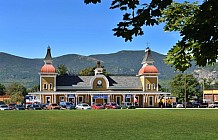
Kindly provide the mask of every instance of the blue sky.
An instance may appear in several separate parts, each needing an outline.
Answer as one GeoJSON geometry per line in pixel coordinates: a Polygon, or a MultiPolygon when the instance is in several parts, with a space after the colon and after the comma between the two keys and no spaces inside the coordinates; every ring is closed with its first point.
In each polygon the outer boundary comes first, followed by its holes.
{"type": "Polygon", "coordinates": [[[149,43],[149,47],[154,51],[164,54],[180,39],[179,34],[174,32],[164,32],[162,26],[148,27],[144,27],[144,35],[136,38],[131,42],[125,42],[124,39],[113,36],[112,30],[122,18],[122,13],[118,10],[109,10],[111,0],[103,0],[102,4],[92,5],[85,5],[82,0],[8,0],[0,0],[0,52],[4,52],[23,57],[30,58],[44,58],[48,44],[51,48],[53,57],[55,57],[67,54],[78,54],[85,55],[114,53],[123,50],[143,50],[147,47],[147,43],[149,43]]]}

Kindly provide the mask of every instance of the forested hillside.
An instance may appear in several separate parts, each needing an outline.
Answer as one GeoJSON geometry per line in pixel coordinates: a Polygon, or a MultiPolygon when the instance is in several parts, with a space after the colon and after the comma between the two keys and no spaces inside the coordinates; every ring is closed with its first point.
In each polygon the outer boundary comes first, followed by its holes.
{"type": "MultiPolygon", "coordinates": [[[[101,60],[102,64],[111,75],[137,75],[139,70],[142,66],[141,62],[145,54],[145,51],[120,51],[120,52],[109,54],[101,54],[95,55],[85,56],[74,54],[63,55],[63,56],[53,58],[53,63],[55,67],[61,64],[65,64],[68,68],[71,73],[77,75],[82,69],[95,66],[97,60],[101,60]]],[[[0,53],[0,83],[7,84],[14,82],[18,82],[23,84],[28,87],[30,87],[39,83],[39,74],[40,68],[44,65],[43,58],[39,59],[32,59],[24,58],[4,53],[0,53]]],[[[172,68],[164,63],[164,55],[152,51],[152,56],[155,61],[154,65],[158,68],[160,74],[159,75],[160,80],[168,80],[172,78],[176,73],[172,68]]],[[[208,68],[208,69],[212,70],[216,69],[218,65],[213,66],[208,68]]],[[[189,71],[192,72],[197,67],[193,66],[189,71]]]]}

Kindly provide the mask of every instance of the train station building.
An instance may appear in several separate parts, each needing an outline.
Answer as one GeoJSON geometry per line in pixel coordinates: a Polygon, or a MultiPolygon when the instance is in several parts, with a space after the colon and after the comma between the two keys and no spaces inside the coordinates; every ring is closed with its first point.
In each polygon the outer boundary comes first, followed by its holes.
{"type": "Polygon", "coordinates": [[[51,53],[51,49],[49,46],[44,60],[44,64],[41,68],[39,73],[40,83],[40,92],[28,93],[34,96],[42,103],[58,103],[62,101],[72,102],[76,104],[81,103],[87,103],[90,105],[93,103],[100,103],[104,104],[110,102],[115,102],[120,105],[123,102],[129,102],[134,103],[134,105],[141,108],[146,107],[159,107],[159,101],[171,93],[159,92],[158,89],[158,69],[153,65],[154,61],[152,57],[151,51],[148,47],[145,51],[145,55],[142,61],[142,67],[135,76],[104,76],[100,61],[97,61],[96,65],[95,74],[94,76],[75,76],[69,75],[59,76],[53,64],[51,53]]]}

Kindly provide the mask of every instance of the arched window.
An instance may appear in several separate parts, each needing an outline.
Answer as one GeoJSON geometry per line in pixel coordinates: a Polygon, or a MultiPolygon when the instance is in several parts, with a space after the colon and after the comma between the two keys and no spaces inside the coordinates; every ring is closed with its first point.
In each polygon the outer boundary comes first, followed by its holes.
{"type": "Polygon", "coordinates": [[[152,89],[155,90],[156,88],[156,86],[153,82],[152,87],[152,89]]]}
{"type": "Polygon", "coordinates": [[[44,89],[47,90],[47,84],[44,84],[44,89]]]}
{"type": "Polygon", "coordinates": [[[53,88],[52,83],[49,84],[51,91],[53,88]]]}
{"type": "Polygon", "coordinates": [[[150,84],[147,84],[147,89],[150,89],[150,84]]]}

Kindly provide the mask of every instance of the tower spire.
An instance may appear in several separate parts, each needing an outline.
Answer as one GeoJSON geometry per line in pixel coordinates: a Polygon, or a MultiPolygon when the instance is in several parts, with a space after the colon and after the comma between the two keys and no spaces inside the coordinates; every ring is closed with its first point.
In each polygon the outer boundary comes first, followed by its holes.
{"type": "Polygon", "coordinates": [[[150,48],[148,46],[145,51],[145,56],[141,64],[143,64],[143,66],[149,65],[153,65],[154,61],[152,57],[150,48]]]}
{"type": "Polygon", "coordinates": [[[52,61],[51,50],[50,46],[48,46],[47,51],[47,53],[44,59],[45,64],[52,64],[52,61]]]}

